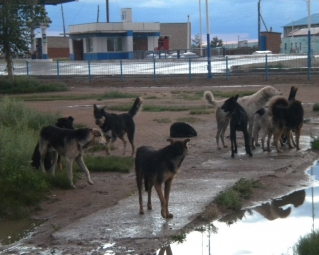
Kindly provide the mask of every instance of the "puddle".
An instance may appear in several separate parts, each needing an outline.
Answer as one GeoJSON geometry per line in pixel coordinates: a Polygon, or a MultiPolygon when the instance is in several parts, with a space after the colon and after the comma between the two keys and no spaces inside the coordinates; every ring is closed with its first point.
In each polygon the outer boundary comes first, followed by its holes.
{"type": "Polygon", "coordinates": [[[6,245],[14,243],[32,234],[36,228],[38,226],[42,224],[44,220],[33,220],[27,219],[29,220],[12,221],[8,221],[0,222],[0,248],[2,244],[3,245],[6,245]]]}
{"type": "Polygon", "coordinates": [[[209,254],[235,255],[252,254],[267,255],[271,254],[288,255],[293,254],[293,247],[300,237],[311,232],[319,228],[319,162],[306,172],[314,178],[314,183],[313,187],[296,191],[278,199],[274,199],[260,205],[228,215],[220,219],[187,234],[183,243],[174,243],[157,251],[156,255],[171,255],[194,254],[211,255],[209,254]]]}

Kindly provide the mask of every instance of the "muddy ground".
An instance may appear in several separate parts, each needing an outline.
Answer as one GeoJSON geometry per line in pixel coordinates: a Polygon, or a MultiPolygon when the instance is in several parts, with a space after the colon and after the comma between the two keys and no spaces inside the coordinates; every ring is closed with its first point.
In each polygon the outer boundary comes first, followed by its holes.
{"type": "MultiPolygon", "coordinates": [[[[318,112],[312,111],[312,104],[319,102],[319,85],[314,82],[307,82],[296,79],[267,82],[260,80],[247,82],[242,80],[222,81],[201,80],[189,82],[167,79],[159,82],[134,80],[125,82],[94,81],[90,83],[72,80],[66,81],[70,90],[67,92],[50,94],[100,94],[109,91],[118,91],[136,94],[144,98],[144,105],[158,105],[187,106],[191,109],[197,106],[206,106],[209,114],[192,114],[188,111],[175,112],[171,111],[159,112],[152,112],[142,111],[134,118],[136,125],[135,146],[150,145],[158,149],[168,144],[166,140],[169,136],[169,126],[176,121],[187,121],[196,129],[198,136],[191,139],[189,152],[172,187],[171,197],[181,191],[191,194],[205,187],[205,201],[191,205],[187,205],[187,220],[172,232],[161,234],[150,243],[150,238],[120,237],[116,238],[117,245],[141,253],[157,249],[168,240],[170,234],[175,234],[202,223],[196,218],[203,213],[209,215],[212,209],[211,202],[217,194],[242,177],[260,180],[264,188],[256,190],[252,199],[245,201],[245,206],[251,206],[305,187],[310,184],[309,177],[303,172],[319,158],[317,152],[310,150],[310,137],[319,136],[318,112]],[[232,160],[229,149],[217,150],[215,141],[216,127],[214,108],[209,107],[204,99],[193,100],[191,95],[198,91],[202,92],[206,90],[220,91],[256,91],[266,85],[271,85],[278,89],[287,97],[291,86],[298,86],[297,99],[303,102],[305,113],[305,119],[311,119],[304,124],[302,132],[303,139],[301,151],[291,150],[284,148],[284,153],[278,154],[273,147],[271,153],[263,152],[258,148],[253,152],[254,156],[250,158],[242,152],[232,160]],[[212,184],[208,187],[199,183],[203,180],[213,180],[212,184]],[[200,181],[194,186],[188,190],[187,184],[194,180],[200,181]]],[[[73,190],[54,190],[47,200],[41,204],[41,209],[35,213],[32,217],[46,220],[29,239],[23,240],[24,244],[45,249],[57,249],[62,251],[66,254],[84,254],[95,247],[88,240],[88,235],[83,239],[65,238],[69,229],[77,229],[77,225],[95,213],[118,207],[125,207],[125,203],[119,203],[129,197],[137,198],[137,190],[135,181],[134,168],[129,174],[111,173],[100,173],[90,172],[95,185],[89,185],[84,176],[76,183],[77,188],[73,190]]],[[[46,112],[58,112],[62,116],[74,116],[76,124],[82,124],[88,127],[96,127],[93,116],[93,104],[113,106],[123,104],[132,104],[134,99],[114,99],[101,101],[95,100],[85,100],[34,102],[26,102],[27,106],[46,112]]],[[[123,146],[121,141],[117,139],[112,155],[121,155],[123,146]]],[[[185,212],[178,210],[173,198],[170,207],[176,218],[185,212]]],[[[242,135],[238,133],[240,151],[244,152],[242,135]]],[[[135,208],[129,213],[139,218],[138,209],[138,203],[135,208]]],[[[154,209],[150,217],[159,217],[159,212],[154,209]]],[[[126,157],[130,155],[131,150],[128,145],[126,152],[126,157]]],[[[215,212],[214,216],[220,216],[226,212],[215,212]]],[[[154,203],[159,203],[154,192],[154,203]]],[[[9,247],[0,247],[0,252],[4,250],[9,247]]],[[[84,234],[87,230],[80,226],[84,234]]],[[[226,139],[227,144],[230,145],[230,140],[226,139]]]]}

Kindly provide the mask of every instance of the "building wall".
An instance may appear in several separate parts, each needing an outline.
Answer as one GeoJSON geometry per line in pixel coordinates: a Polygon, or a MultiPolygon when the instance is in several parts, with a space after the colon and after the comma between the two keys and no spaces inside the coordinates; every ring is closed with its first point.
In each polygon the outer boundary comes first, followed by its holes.
{"type": "MultiPolygon", "coordinates": [[[[299,37],[286,37],[282,38],[281,49],[280,53],[290,54],[288,53],[293,53],[306,54],[308,51],[308,37],[306,36],[303,36],[299,37]]],[[[319,36],[312,36],[311,39],[311,43],[312,53],[315,54],[319,54],[319,36]]]]}
{"type": "MultiPolygon", "coordinates": [[[[160,23],[160,34],[163,36],[170,36],[170,50],[185,49],[187,49],[187,22],[185,23],[160,23]]],[[[191,44],[191,22],[189,25],[189,34],[188,32],[189,38],[189,48],[191,44]]]]}
{"type": "Polygon", "coordinates": [[[47,37],[48,53],[48,58],[54,59],[61,58],[69,58],[70,54],[69,47],[69,39],[68,37],[54,36],[49,36],[47,37]]]}
{"type": "Polygon", "coordinates": [[[266,50],[268,50],[272,51],[272,53],[276,54],[280,53],[281,37],[281,33],[275,32],[261,32],[261,36],[265,36],[266,38],[266,50]]]}

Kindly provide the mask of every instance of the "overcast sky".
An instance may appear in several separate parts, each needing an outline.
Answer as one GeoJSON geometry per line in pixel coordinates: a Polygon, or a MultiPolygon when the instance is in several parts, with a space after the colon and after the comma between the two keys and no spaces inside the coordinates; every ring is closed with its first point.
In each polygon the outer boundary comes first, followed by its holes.
{"type": "MultiPolygon", "coordinates": [[[[202,35],[206,40],[206,0],[110,0],[109,1],[110,22],[121,22],[120,18],[121,8],[132,8],[133,18],[133,22],[156,22],[165,23],[172,22],[176,23],[181,22],[187,22],[188,14],[191,24],[192,32],[192,37],[200,33],[200,23],[202,24],[202,35]],[[200,1],[201,3],[202,22],[200,22],[200,1]]],[[[225,42],[241,40],[256,40],[258,27],[258,13],[257,8],[258,0],[208,0],[209,10],[210,32],[211,37],[217,36],[225,42]]],[[[261,13],[266,25],[269,30],[271,26],[274,32],[282,32],[283,26],[295,20],[307,17],[307,1],[303,0],[261,0],[261,13]]],[[[64,19],[66,32],[68,32],[68,26],[71,25],[98,22],[106,22],[106,0],[80,0],[77,2],[72,2],[63,4],[64,19]]],[[[54,6],[45,6],[52,21],[48,30],[48,35],[56,35],[63,32],[63,22],[61,5],[54,6]]],[[[311,0],[311,14],[319,13],[319,0],[311,0]]],[[[266,30],[262,22],[261,31],[266,30]]]]}

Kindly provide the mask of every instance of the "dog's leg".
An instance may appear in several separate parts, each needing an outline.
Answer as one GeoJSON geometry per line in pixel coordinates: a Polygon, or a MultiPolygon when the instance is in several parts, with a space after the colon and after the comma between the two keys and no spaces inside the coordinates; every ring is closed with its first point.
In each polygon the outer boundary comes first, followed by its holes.
{"type": "Polygon", "coordinates": [[[281,128],[281,130],[277,128],[276,129],[274,132],[274,142],[278,153],[282,153],[284,151],[279,148],[280,139],[282,135],[283,131],[281,128]]]}
{"type": "Polygon", "coordinates": [[[246,154],[247,154],[251,157],[253,156],[250,149],[249,139],[249,135],[246,129],[244,129],[243,132],[244,136],[245,148],[246,154]]]}
{"type": "Polygon", "coordinates": [[[253,118],[251,121],[250,119],[248,124],[249,128],[248,133],[249,135],[249,146],[252,146],[252,134],[253,122],[253,118]]]}
{"type": "Polygon", "coordinates": [[[58,153],[55,151],[53,151],[51,152],[52,156],[52,165],[49,171],[51,175],[53,175],[54,177],[55,173],[55,168],[57,161],[58,157],[58,153]]]}
{"type": "Polygon", "coordinates": [[[169,202],[169,198],[171,187],[172,182],[174,177],[171,178],[167,180],[166,179],[165,185],[165,189],[164,191],[166,203],[165,211],[166,209],[166,218],[173,218],[173,214],[169,213],[168,206],[169,202]]]}
{"type": "Polygon", "coordinates": [[[225,138],[225,133],[229,123],[229,119],[228,117],[226,118],[225,119],[223,123],[221,131],[220,136],[223,146],[223,148],[227,148],[229,146],[225,145],[224,136],[225,138]]]}
{"type": "Polygon", "coordinates": [[[46,173],[45,167],[44,164],[45,157],[47,152],[48,144],[48,143],[42,140],[40,140],[38,149],[40,156],[40,168],[42,172],[42,173],[46,173]]]}
{"type": "Polygon", "coordinates": [[[57,163],[59,167],[60,171],[64,170],[63,169],[61,160],[61,156],[59,154],[58,156],[57,163]]]}
{"type": "MultiPolygon", "coordinates": [[[[81,155],[78,155],[75,159],[76,162],[79,166],[81,170],[85,172],[86,178],[87,176],[88,182],[89,184],[93,185],[93,182],[90,177],[90,173],[83,160],[83,154],[79,154],[81,155]]],[[[72,172],[72,169],[71,170],[72,172]]]]}
{"type": "Polygon", "coordinates": [[[66,158],[67,170],[67,171],[69,182],[72,188],[76,188],[76,187],[73,182],[73,159],[66,158]]]}
{"type": "Polygon", "coordinates": [[[235,150],[234,147],[234,137],[233,130],[231,127],[230,141],[231,139],[231,156],[233,159],[235,150]]]}
{"type": "Polygon", "coordinates": [[[299,127],[297,127],[295,131],[296,141],[296,149],[299,150],[300,150],[300,142],[301,130],[301,126],[299,127]]]}
{"type": "Polygon", "coordinates": [[[135,153],[134,138],[135,128],[135,126],[133,130],[133,128],[128,130],[127,135],[127,136],[132,148],[132,152],[131,156],[133,157],[135,153]]]}
{"type": "Polygon", "coordinates": [[[162,183],[158,183],[156,182],[155,181],[154,186],[159,197],[159,199],[161,203],[161,214],[163,218],[167,218],[166,211],[166,201],[163,195],[162,188],[162,183]]]}
{"type": "Polygon", "coordinates": [[[122,140],[123,144],[123,151],[122,155],[125,155],[126,147],[127,142],[124,136],[124,134],[118,137],[122,140]]]}
{"type": "Polygon", "coordinates": [[[152,210],[152,201],[151,203],[152,189],[153,185],[151,183],[148,188],[148,199],[147,206],[149,210],[152,210]]]}

